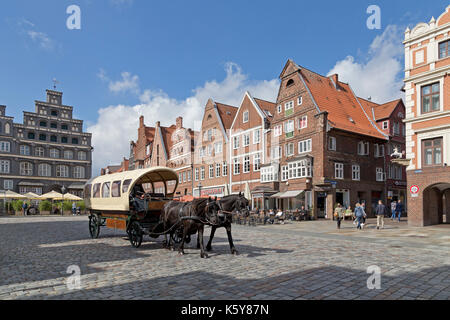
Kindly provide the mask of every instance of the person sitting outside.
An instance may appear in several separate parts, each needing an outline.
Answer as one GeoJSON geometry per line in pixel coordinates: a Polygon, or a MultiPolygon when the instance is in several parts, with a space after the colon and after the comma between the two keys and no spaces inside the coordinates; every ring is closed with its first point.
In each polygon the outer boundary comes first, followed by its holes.
{"type": "Polygon", "coordinates": [[[299,212],[299,219],[302,220],[306,221],[307,220],[307,216],[308,214],[305,208],[305,206],[302,206],[300,211],[299,212]]]}
{"type": "Polygon", "coordinates": [[[283,211],[280,209],[279,209],[276,215],[277,220],[281,223],[279,224],[284,224],[285,222],[285,217],[283,211]]]}
{"type": "Polygon", "coordinates": [[[269,215],[264,218],[264,223],[265,225],[268,221],[270,224],[274,224],[275,213],[274,213],[273,209],[270,209],[268,214],[269,215]]]}
{"type": "Polygon", "coordinates": [[[133,200],[133,204],[135,209],[138,213],[147,211],[146,210],[145,203],[145,192],[142,186],[137,184],[133,188],[132,196],[133,200]]]}

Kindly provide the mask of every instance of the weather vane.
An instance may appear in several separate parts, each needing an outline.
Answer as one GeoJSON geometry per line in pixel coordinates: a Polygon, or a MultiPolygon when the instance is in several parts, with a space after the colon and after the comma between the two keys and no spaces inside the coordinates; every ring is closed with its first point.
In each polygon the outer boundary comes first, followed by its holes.
{"type": "Polygon", "coordinates": [[[57,84],[61,83],[59,81],[58,82],[56,78],[53,78],[52,82],[54,83],[53,87],[55,91],[57,88],[57,84]]]}

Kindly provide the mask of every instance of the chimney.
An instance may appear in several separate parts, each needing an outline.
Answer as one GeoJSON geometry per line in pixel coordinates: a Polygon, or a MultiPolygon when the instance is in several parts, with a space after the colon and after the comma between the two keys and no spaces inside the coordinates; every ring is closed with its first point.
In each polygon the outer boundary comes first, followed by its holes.
{"type": "Polygon", "coordinates": [[[177,129],[181,129],[183,126],[183,117],[178,117],[176,120],[176,125],[177,129]]]}
{"type": "Polygon", "coordinates": [[[161,123],[159,122],[161,121],[157,121],[156,124],[156,128],[159,128],[161,123]]]}
{"type": "Polygon", "coordinates": [[[140,116],[140,126],[141,128],[144,127],[144,116],[140,116]]]}
{"type": "Polygon", "coordinates": [[[338,74],[333,74],[331,77],[333,81],[334,82],[336,87],[338,86],[338,82],[339,78],[338,79],[338,74]]]}

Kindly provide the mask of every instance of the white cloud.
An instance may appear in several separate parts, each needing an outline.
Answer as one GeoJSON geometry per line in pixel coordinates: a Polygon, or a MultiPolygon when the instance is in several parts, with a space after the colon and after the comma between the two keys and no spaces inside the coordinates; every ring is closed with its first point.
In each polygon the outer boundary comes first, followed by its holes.
{"type": "Polygon", "coordinates": [[[104,71],[100,70],[98,77],[109,83],[109,89],[113,92],[120,88],[131,88],[139,95],[140,103],[134,106],[120,105],[106,107],[99,110],[99,116],[96,124],[88,127],[88,131],[93,134],[94,157],[93,170],[93,175],[97,175],[100,168],[110,164],[119,163],[123,157],[129,157],[129,142],[136,139],[140,115],[144,115],[147,126],[154,126],[157,120],[164,126],[171,126],[179,115],[184,117],[184,126],[199,129],[205,105],[208,99],[212,98],[216,101],[238,106],[245,92],[248,91],[257,98],[274,101],[278,93],[279,81],[275,79],[268,81],[252,81],[244,74],[239,66],[233,63],[228,63],[225,68],[226,76],[222,81],[208,81],[204,85],[193,90],[193,94],[182,101],[169,96],[164,91],[140,90],[138,83],[138,77],[129,73],[122,74],[122,81],[113,82],[109,79],[104,71]],[[125,83],[134,85],[121,85],[117,83],[125,83]]]}
{"type": "Polygon", "coordinates": [[[54,41],[45,33],[32,30],[28,30],[30,31],[27,31],[27,35],[31,38],[30,39],[39,44],[39,45],[42,49],[50,51],[53,50],[54,46],[54,41]]]}
{"type": "Polygon", "coordinates": [[[366,61],[362,62],[358,62],[353,56],[348,56],[344,60],[338,61],[334,67],[329,73],[329,75],[337,73],[341,81],[349,83],[357,95],[363,98],[371,97],[374,102],[382,103],[402,97],[404,95],[400,91],[403,85],[402,78],[404,49],[402,43],[402,29],[394,25],[389,25],[382,34],[375,38],[369,48],[366,61]]]}

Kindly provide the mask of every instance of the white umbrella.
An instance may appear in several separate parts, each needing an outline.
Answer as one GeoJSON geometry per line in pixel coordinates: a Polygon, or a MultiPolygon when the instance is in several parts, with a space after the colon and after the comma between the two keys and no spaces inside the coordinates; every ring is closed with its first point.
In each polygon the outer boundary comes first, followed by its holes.
{"type": "Polygon", "coordinates": [[[30,192],[24,195],[24,196],[28,198],[26,199],[33,200],[41,200],[41,196],[38,195],[34,193],[30,192]]]}
{"type": "Polygon", "coordinates": [[[245,185],[244,197],[248,200],[252,199],[251,198],[251,193],[250,189],[249,184],[247,181],[245,185]]]}
{"type": "Polygon", "coordinates": [[[64,200],[73,201],[82,201],[83,199],[75,195],[71,194],[68,194],[64,195],[64,200]]]}
{"type": "Polygon", "coordinates": [[[41,200],[49,199],[54,200],[64,200],[64,199],[62,194],[55,191],[52,191],[48,193],[41,196],[40,197],[41,200]]]}
{"type": "Polygon", "coordinates": [[[23,195],[18,194],[12,191],[8,190],[9,191],[6,191],[4,196],[3,197],[3,198],[8,199],[27,199],[27,197],[23,195]]]}

